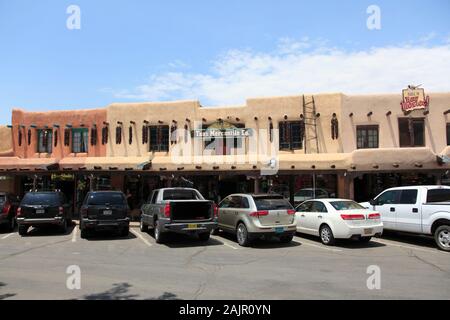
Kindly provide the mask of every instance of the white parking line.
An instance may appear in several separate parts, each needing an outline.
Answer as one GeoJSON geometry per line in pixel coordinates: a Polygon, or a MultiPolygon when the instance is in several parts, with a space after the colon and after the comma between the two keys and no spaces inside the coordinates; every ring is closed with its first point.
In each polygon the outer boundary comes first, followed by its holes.
{"type": "Polygon", "coordinates": [[[72,240],[71,240],[73,243],[76,242],[78,229],[78,226],[75,226],[72,232],[72,240]]]}
{"type": "Polygon", "coordinates": [[[384,245],[398,247],[407,249],[420,251],[425,252],[433,253],[446,254],[445,252],[439,251],[438,249],[432,250],[434,249],[428,249],[420,248],[412,246],[398,244],[394,242],[385,240],[375,239],[371,241],[377,242],[384,245]]]}
{"type": "Polygon", "coordinates": [[[14,234],[16,233],[10,233],[6,235],[1,238],[1,239],[5,239],[13,235],[14,234]]]}
{"type": "Polygon", "coordinates": [[[316,248],[333,252],[341,252],[344,250],[333,248],[329,248],[322,245],[318,245],[310,242],[304,241],[306,240],[298,237],[294,237],[296,243],[299,243],[300,245],[304,245],[316,248]]]}
{"type": "Polygon", "coordinates": [[[212,238],[217,241],[220,242],[224,245],[235,250],[239,250],[239,248],[229,243],[227,242],[229,241],[224,241],[224,239],[223,238],[219,238],[215,236],[212,237],[212,238]]]}
{"type": "Polygon", "coordinates": [[[147,239],[145,239],[143,235],[136,231],[132,229],[130,229],[131,234],[132,233],[144,242],[147,246],[151,247],[152,246],[152,242],[151,244],[147,239]]]}

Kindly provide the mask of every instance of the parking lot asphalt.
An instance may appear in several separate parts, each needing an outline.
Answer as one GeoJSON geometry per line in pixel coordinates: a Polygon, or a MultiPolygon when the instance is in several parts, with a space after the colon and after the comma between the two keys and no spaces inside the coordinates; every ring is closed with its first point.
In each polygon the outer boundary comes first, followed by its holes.
{"type": "Polygon", "coordinates": [[[290,244],[281,244],[275,239],[268,241],[259,241],[249,248],[240,247],[231,236],[222,233],[203,243],[194,238],[174,234],[165,245],[156,244],[152,236],[134,227],[125,239],[110,233],[99,234],[89,239],[81,239],[78,227],[74,224],[64,236],[52,229],[32,229],[27,237],[21,237],[16,233],[0,233],[0,299],[265,299],[450,299],[450,253],[439,251],[431,238],[389,233],[364,245],[355,241],[339,241],[335,247],[328,247],[321,244],[318,238],[298,234],[290,244]],[[81,289],[71,289],[67,288],[68,266],[78,266],[81,273],[81,289]],[[379,266],[381,287],[370,290],[367,285],[369,266],[379,266]]]}

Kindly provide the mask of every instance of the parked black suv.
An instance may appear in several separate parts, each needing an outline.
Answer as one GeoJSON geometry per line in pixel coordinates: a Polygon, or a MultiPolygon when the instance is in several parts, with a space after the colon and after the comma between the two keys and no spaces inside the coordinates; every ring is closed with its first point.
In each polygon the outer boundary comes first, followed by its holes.
{"type": "Polygon", "coordinates": [[[16,221],[16,212],[19,205],[20,201],[18,197],[9,193],[4,192],[0,192],[0,225],[6,227],[8,231],[13,231],[15,227],[16,221]]]}
{"type": "Polygon", "coordinates": [[[37,227],[45,225],[55,225],[59,226],[62,232],[66,234],[68,226],[72,223],[72,209],[71,205],[67,200],[65,196],[62,192],[29,192],[23,198],[17,210],[17,221],[19,229],[19,235],[25,236],[30,226],[37,227]]]}
{"type": "Polygon", "coordinates": [[[114,191],[95,191],[87,194],[80,211],[80,223],[81,237],[86,238],[89,234],[90,231],[101,230],[118,230],[121,236],[127,236],[129,232],[129,220],[128,215],[130,210],[125,196],[122,192],[114,191]]]}

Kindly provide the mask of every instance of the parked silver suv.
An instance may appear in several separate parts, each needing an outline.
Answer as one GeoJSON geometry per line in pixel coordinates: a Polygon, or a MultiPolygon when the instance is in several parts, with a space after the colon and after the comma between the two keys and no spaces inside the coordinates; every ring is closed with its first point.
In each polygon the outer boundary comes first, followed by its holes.
{"type": "Polygon", "coordinates": [[[295,212],[291,204],[280,195],[266,194],[257,195],[247,194],[232,194],[225,198],[219,205],[218,222],[219,228],[225,232],[236,234],[238,242],[241,246],[248,246],[255,238],[276,236],[284,243],[291,242],[296,231],[295,212]]]}

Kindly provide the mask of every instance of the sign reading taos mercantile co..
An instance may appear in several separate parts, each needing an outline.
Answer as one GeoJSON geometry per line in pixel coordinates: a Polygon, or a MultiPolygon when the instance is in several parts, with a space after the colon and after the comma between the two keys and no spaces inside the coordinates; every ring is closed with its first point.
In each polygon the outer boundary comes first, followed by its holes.
{"type": "Polygon", "coordinates": [[[248,137],[252,135],[252,130],[248,128],[233,128],[231,129],[202,129],[194,130],[194,138],[243,138],[248,137]]]}
{"type": "Polygon", "coordinates": [[[402,97],[403,99],[401,103],[401,107],[404,112],[409,111],[421,109],[427,109],[429,106],[430,99],[428,95],[426,96],[423,88],[420,88],[409,85],[407,89],[402,90],[402,97]]]}

